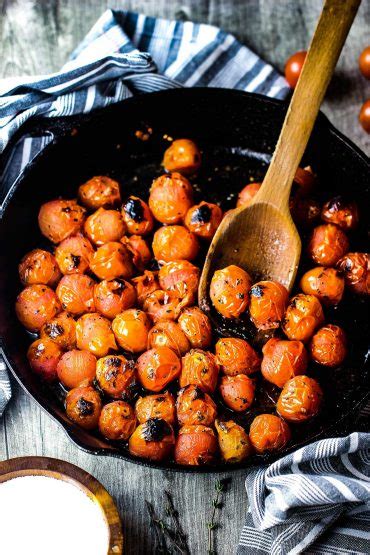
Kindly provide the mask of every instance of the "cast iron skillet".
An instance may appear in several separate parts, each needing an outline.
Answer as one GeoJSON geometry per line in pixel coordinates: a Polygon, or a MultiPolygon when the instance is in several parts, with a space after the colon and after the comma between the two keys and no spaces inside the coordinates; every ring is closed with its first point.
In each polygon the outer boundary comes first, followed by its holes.
{"type": "MultiPolygon", "coordinates": [[[[352,351],[344,367],[331,372],[313,368],[313,375],[318,375],[325,390],[325,405],[320,418],[306,425],[296,426],[291,445],[282,453],[253,457],[246,463],[234,466],[219,464],[211,467],[185,468],[171,463],[155,464],[132,457],[127,451],[77,427],[65,417],[60,392],[45,388],[30,371],[26,356],[30,338],[18,322],[14,313],[14,300],[20,288],[16,266],[24,254],[37,246],[47,245],[38,232],[37,215],[40,204],[59,195],[69,199],[75,196],[78,185],[95,175],[106,174],[121,181],[123,198],[133,192],[146,199],[152,178],[161,173],[160,160],[168,142],[165,137],[187,137],[195,140],[203,152],[202,170],[196,181],[196,200],[221,201],[225,210],[235,206],[235,194],[252,178],[259,180],[264,174],[281,127],[286,108],[286,103],[242,92],[218,89],[179,89],[140,96],[88,115],[36,121],[28,129],[35,134],[46,131],[54,136],[52,143],[25,170],[18,180],[2,217],[0,227],[3,244],[0,255],[0,330],[4,355],[16,379],[41,407],[60,423],[70,438],[78,447],[92,454],[109,455],[158,468],[195,472],[229,471],[251,464],[274,461],[282,455],[315,439],[342,434],[355,419],[360,406],[369,394],[369,368],[366,363],[369,336],[366,300],[349,298],[327,317],[329,322],[344,321],[352,351]],[[152,128],[151,138],[146,141],[139,139],[135,131],[143,131],[152,128]]],[[[363,209],[370,205],[369,185],[370,165],[366,156],[344,137],[320,114],[304,160],[312,165],[320,177],[319,195],[325,198],[336,193],[349,193],[363,209]]],[[[361,228],[354,239],[356,250],[366,250],[366,230],[361,228]]],[[[268,407],[276,392],[272,391],[263,401],[268,407]]],[[[245,420],[246,425],[256,412],[252,410],[245,420]]],[[[362,213],[362,223],[366,222],[368,214],[362,213]]]]}

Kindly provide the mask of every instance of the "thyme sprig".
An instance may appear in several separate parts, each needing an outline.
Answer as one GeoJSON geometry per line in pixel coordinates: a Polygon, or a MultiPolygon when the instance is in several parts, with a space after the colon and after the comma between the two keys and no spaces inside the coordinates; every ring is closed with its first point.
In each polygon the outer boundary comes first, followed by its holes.
{"type": "Polygon", "coordinates": [[[207,523],[208,533],[208,555],[216,555],[216,551],[214,547],[214,536],[213,532],[220,526],[216,521],[216,511],[221,510],[223,506],[222,499],[222,493],[226,492],[229,479],[224,479],[222,480],[216,480],[215,487],[216,495],[212,502],[212,507],[211,520],[207,523]]]}
{"type": "Polygon", "coordinates": [[[167,517],[171,518],[172,525],[174,529],[171,529],[164,520],[157,517],[151,503],[146,500],[146,505],[149,513],[156,540],[156,554],[161,555],[170,555],[173,553],[178,553],[181,555],[190,555],[186,537],[181,527],[178,514],[174,506],[172,498],[168,491],[164,491],[167,501],[165,509],[167,517]],[[168,547],[166,539],[168,539],[171,547],[168,547]]]}

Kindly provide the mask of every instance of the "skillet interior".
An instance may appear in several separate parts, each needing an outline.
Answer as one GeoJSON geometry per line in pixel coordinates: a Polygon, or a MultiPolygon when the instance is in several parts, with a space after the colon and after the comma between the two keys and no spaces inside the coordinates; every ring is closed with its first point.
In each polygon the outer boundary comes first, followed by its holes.
{"type": "MultiPolygon", "coordinates": [[[[92,453],[113,455],[136,462],[140,461],[98,437],[79,428],[66,419],[59,395],[44,387],[30,371],[25,354],[31,339],[17,321],[14,312],[14,301],[19,289],[17,265],[21,257],[31,249],[46,244],[40,235],[37,225],[37,213],[41,202],[60,196],[71,198],[75,195],[78,185],[94,175],[106,174],[119,180],[122,186],[122,197],[134,193],[146,199],[152,178],[161,173],[160,163],[163,152],[167,145],[166,135],[176,138],[187,137],[194,139],[203,151],[202,169],[196,181],[196,200],[221,201],[225,210],[234,206],[236,193],[252,178],[257,181],[263,176],[280,129],[286,108],[285,103],[242,92],[211,89],[181,89],[140,96],[90,115],[36,122],[30,128],[33,133],[48,130],[55,134],[55,140],[26,170],[18,181],[16,189],[2,217],[1,230],[3,245],[0,255],[0,329],[5,354],[17,379],[38,403],[60,422],[73,441],[80,447],[92,453]],[[154,131],[148,141],[137,139],[135,132],[149,127],[154,131]]],[[[326,389],[325,406],[320,419],[295,428],[293,442],[285,452],[318,438],[343,433],[345,424],[353,421],[358,407],[369,392],[369,368],[365,363],[369,340],[368,303],[361,299],[348,298],[327,319],[332,323],[341,322],[349,336],[351,352],[345,366],[332,373],[313,368],[326,389]]],[[[347,193],[363,208],[361,220],[363,227],[369,217],[364,210],[370,205],[369,182],[370,167],[368,159],[330,125],[321,114],[303,161],[311,164],[320,177],[319,194],[326,198],[332,194],[347,193]]],[[[171,463],[153,464],[143,461],[142,464],[163,468],[199,472],[229,470],[246,465],[225,466],[221,464],[207,468],[185,469],[171,463]]],[[[361,227],[353,241],[357,250],[366,250],[366,230],[361,227]]],[[[252,458],[248,463],[271,462],[280,457],[281,453],[252,458]]]]}

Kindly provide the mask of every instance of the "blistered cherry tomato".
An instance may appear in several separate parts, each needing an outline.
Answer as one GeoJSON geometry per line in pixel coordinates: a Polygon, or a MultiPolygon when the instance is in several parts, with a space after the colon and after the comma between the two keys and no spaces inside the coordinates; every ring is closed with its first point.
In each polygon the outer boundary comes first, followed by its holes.
{"type": "Polygon", "coordinates": [[[254,349],[250,346],[248,342],[242,339],[229,337],[231,338],[222,338],[217,341],[215,349],[216,349],[216,357],[223,373],[232,376],[239,374],[252,374],[260,369],[261,359],[254,349]]]}
{"type": "Polygon", "coordinates": [[[244,374],[240,374],[232,376],[223,376],[220,381],[219,389],[224,403],[230,408],[238,412],[242,412],[248,409],[252,404],[254,400],[255,386],[254,381],[244,374]]]}
{"type": "Polygon", "coordinates": [[[57,372],[60,382],[66,387],[70,389],[85,385],[91,385],[95,377],[96,371],[96,358],[90,351],[74,349],[63,354],[57,365],[57,372]]]}
{"type": "Polygon", "coordinates": [[[111,349],[117,350],[117,346],[111,326],[111,322],[107,319],[97,313],[92,313],[81,316],[76,323],[76,331],[77,347],[82,350],[86,349],[98,357],[102,357],[108,354],[111,349]]]}
{"type": "Polygon", "coordinates": [[[338,325],[327,324],[318,330],[312,338],[310,345],[310,351],[312,359],[316,362],[322,365],[334,368],[340,366],[343,362],[347,355],[347,343],[346,336],[343,330],[338,325]]]}
{"type": "Polygon", "coordinates": [[[119,241],[126,231],[126,227],[124,223],[121,215],[118,210],[107,210],[103,208],[100,208],[88,217],[84,225],[84,229],[85,233],[88,237],[95,245],[100,246],[106,243],[119,241]]]}
{"type": "Polygon", "coordinates": [[[54,287],[61,277],[61,274],[57,263],[53,255],[47,251],[40,249],[34,249],[23,257],[19,265],[19,274],[21,282],[25,285],[42,284],[47,285],[50,287],[54,287]]]}
{"type": "Polygon", "coordinates": [[[364,130],[368,133],[370,133],[370,99],[369,99],[364,102],[364,103],[361,108],[359,115],[359,119],[360,123],[364,130]]]}
{"type": "Polygon", "coordinates": [[[294,184],[298,186],[297,192],[301,197],[306,195],[312,192],[316,185],[317,177],[310,166],[306,166],[305,168],[298,167],[294,179],[294,184]]]}
{"type": "Polygon", "coordinates": [[[152,418],[147,421],[139,425],[129,439],[129,452],[133,455],[155,461],[161,461],[169,458],[172,454],[175,443],[175,438],[173,430],[170,424],[164,420],[157,418],[152,418]]]}
{"type": "Polygon", "coordinates": [[[249,299],[248,292],[251,286],[251,279],[248,273],[239,266],[231,265],[221,270],[217,270],[212,277],[210,288],[210,297],[214,306],[219,313],[226,318],[237,318],[245,311],[249,304],[249,299]]]}
{"type": "Polygon", "coordinates": [[[176,442],[175,451],[175,459],[178,464],[187,465],[204,465],[214,462],[217,452],[217,439],[213,430],[209,427],[201,425],[190,425],[180,428],[176,442]]]}
{"type": "Polygon", "coordinates": [[[164,389],[168,384],[179,376],[181,371],[181,361],[174,351],[167,347],[157,347],[147,351],[140,356],[137,361],[137,366],[139,379],[143,387],[151,391],[158,392],[164,389]]]}
{"type": "Polygon", "coordinates": [[[181,356],[190,350],[191,346],[189,341],[179,325],[172,321],[160,321],[150,331],[148,337],[148,347],[150,348],[166,346],[170,348],[180,356],[181,356]]]}
{"type": "Polygon", "coordinates": [[[152,258],[152,254],[148,244],[146,240],[142,236],[138,235],[132,235],[130,236],[125,236],[121,238],[121,242],[128,248],[132,255],[132,260],[136,268],[143,271],[152,258]]]}
{"type": "Polygon", "coordinates": [[[97,361],[96,370],[96,378],[100,388],[109,396],[118,399],[125,399],[129,400],[132,396],[133,389],[135,385],[136,381],[135,365],[134,361],[128,360],[123,355],[109,355],[101,358],[97,361]]]}
{"type": "Polygon", "coordinates": [[[122,206],[122,216],[125,223],[130,234],[139,235],[147,235],[152,231],[154,223],[153,221],[153,217],[148,205],[141,199],[135,196],[130,196],[122,206]]]}
{"type": "Polygon", "coordinates": [[[324,222],[335,224],[344,230],[352,230],[356,228],[359,220],[359,216],[357,204],[353,201],[346,201],[342,196],[336,196],[323,205],[321,213],[321,217],[324,222]]]}
{"type": "Polygon", "coordinates": [[[176,412],[175,401],[171,393],[167,392],[158,394],[148,395],[144,397],[140,397],[135,404],[135,413],[140,424],[141,424],[153,418],[158,418],[164,420],[172,425],[175,423],[175,418],[176,412]]]}
{"type": "Polygon", "coordinates": [[[216,388],[219,370],[216,358],[212,353],[198,349],[192,349],[182,358],[182,369],[180,377],[180,387],[184,387],[191,384],[199,386],[205,393],[213,393],[216,388]]]}
{"type": "Polygon", "coordinates": [[[262,183],[254,182],[247,185],[239,192],[236,206],[238,207],[242,206],[246,206],[250,205],[252,200],[259,190],[261,186],[261,184],[262,183]]]}
{"type": "Polygon", "coordinates": [[[210,396],[199,387],[195,385],[188,385],[179,391],[176,404],[177,414],[177,418],[180,426],[201,424],[205,426],[212,426],[217,415],[217,408],[215,403],[210,396]]]}
{"type": "Polygon", "coordinates": [[[249,308],[251,320],[258,329],[273,329],[279,327],[281,321],[284,315],[288,301],[288,290],[282,285],[275,281],[260,281],[252,286],[249,293],[250,299],[250,306],[249,308]]]}
{"type": "Polygon", "coordinates": [[[37,284],[26,286],[17,297],[15,308],[17,316],[24,327],[30,331],[39,331],[44,324],[50,320],[57,314],[61,312],[62,308],[58,298],[54,291],[45,285],[37,284]]]}
{"type": "Polygon", "coordinates": [[[207,315],[206,315],[197,307],[191,307],[183,310],[178,320],[178,324],[186,336],[193,348],[206,349],[210,346],[212,339],[212,330],[211,323],[207,315]]]}
{"type": "Polygon", "coordinates": [[[74,318],[68,312],[61,312],[51,319],[41,327],[40,336],[43,339],[48,338],[65,350],[70,350],[76,347],[76,324],[74,318]]]}
{"type": "Polygon", "coordinates": [[[218,441],[221,454],[224,461],[232,464],[241,462],[249,457],[252,453],[252,447],[247,433],[242,427],[231,420],[225,421],[216,420],[215,425],[218,436],[218,441]]]}
{"type": "Polygon", "coordinates": [[[319,265],[326,266],[334,266],[341,257],[348,251],[349,245],[348,239],[344,232],[337,226],[329,223],[329,224],[320,225],[313,230],[308,246],[308,253],[312,260],[319,265]]]}
{"type": "Polygon", "coordinates": [[[201,156],[198,148],[194,142],[188,139],[176,139],[165,152],[162,164],[166,170],[170,172],[175,171],[185,175],[192,174],[199,169],[201,162],[201,156]]]}
{"type": "Polygon", "coordinates": [[[285,77],[290,87],[294,89],[297,83],[303,67],[307,53],[306,51],[298,51],[290,57],[287,61],[285,65],[285,77]]]}
{"type": "Polygon", "coordinates": [[[103,407],[99,418],[99,429],[105,438],[112,440],[117,440],[126,441],[132,434],[136,427],[136,419],[134,410],[126,401],[115,401],[108,404],[103,407]]]}
{"type": "Polygon", "coordinates": [[[203,201],[200,204],[193,206],[188,210],[184,221],[187,228],[197,236],[208,241],[212,239],[223,218],[223,213],[220,207],[216,204],[203,201]]]}
{"type": "Polygon", "coordinates": [[[57,287],[56,292],[64,310],[65,310],[74,315],[80,315],[87,312],[91,312],[95,311],[94,299],[93,297],[95,281],[85,274],[71,274],[63,276],[57,287]]]}
{"type": "Polygon", "coordinates": [[[96,310],[109,319],[113,319],[120,313],[134,306],[136,299],[136,291],[134,286],[129,282],[119,278],[111,280],[104,280],[97,284],[94,289],[94,300],[96,310]]]}
{"type": "Polygon", "coordinates": [[[290,302],[286,311],[282,324],[282,328],[284,332],[289,339],[299,340],[305,342],[311,338],[314,332],[324,321],[324,316],[321,304],[319,300],[315,296],[311,295],[297,294],[290,302]]]}
{"type": "Polygon", "coordinates": [[[112,323],[112,328],[117,341],[121,348],[132,353],[138,353],[144,351],[147,347],[148,336],[151,326],[149,318],[143,311],[136,309],[128,309],[117,315],[112,323]]]}
{"type": "Polygon", "coordinates": [[[46,203],[41,206],[38,217],[39,226],[42,234],[54,243],[58,243],[70,236],[79,232],[85,220],[85,209],[77,204],[76,200],[66,200],[58,199],[46,203]]]}
{"type": "Polygon", "coordinates": [[[80,186],[78,190],[78,195],[82,204],[88,208],[93,209],[97,209],[101,207],[111,207],[120,203],[121,199],[119,186],[118,182],[106,176],[96,176],[80,186]]]}
{"type": "Polygon", "coordinates": [[[145,298],[143,305],[144,311],[148,313],[154,323],[165,320],[175,320],[177,319],[181,309],[180,299],[174,292],[170,291],[156,290],[145,298]]]}
{"type": "Polygon", "coordinates": [[[181,299],[181,307],[189,306],[195,302],[199,283],[199,275],[200,271],[198,267],[197,267],[187,260],[176,260],[163,265],[160,269],[158,276],[160,285],[163,290],[175,292],[181,299]]]}
{"type": "Polygon", "coordinates": [[[266,380],[282,388],[288,380],[297,375],[305,374],[308,363],[308,355],[303,343],[297,340],[281,340],[276,338],[272,338],[267,341],[262,350],[263,356],[261,367],[261,373],[266,380]]]}
{"type": "Polygon", "coordinates": [[[288,424],[278,416],[271,414],[261,414],[254,419],[250,427],[249,436],[252,445],[257,453],[261,454],[265,452],[280,450],[284,448],[290,440],[291,434],[288,424]]]}
{"type": "Polygon", "coordinates": [[[157,260],[163,262],[168,262],[181,259],[190,261],[196,258],[199,251],[199,244],[195,235],[189,231],[186,227],[178,225],[162,226],[155,232],[152,245],[154,255],[157,260]]]}
{"type": "Polygon", "coordinates": [[[92,386],[82,386],[70,390],[66,397],[66,412],[68,417],[74,422],[84,429],[89,430],[96,428],[98,424],[102,406],[100,395],[92,386]]]}
{"type": "Polygon", "coordinates": [[[53,381],[57,379],[57,365],[62,355],[62,351],[58,345],[52,341],[46,338],[44,339],[39,339],[33,342],[28,349],[27,356],[28,360],[33,371],[46,381],[53,381]]]}
{"type": "Polygon", "coordinates": [[[156,220],[164,224],[176,224],[182,222],[193,203],[193,190],[189,181],[179,173],[173,173],[169,175],[163,175],[154,180],[150,190],[149,205],[151,211],[156,220]]]}
{"type": "Polygon", "coordinates": [[[55,257],[62,274],[84,273],[88,270],[91,258],[94,253],[94,250],[89,240],[81,235],[74,235],[63,240],[57,247],[55,251],[55,257]]]}
{"type": "Polygon", "coordinates": [[[98,248],[92,257],[90,267],[93,273],[101,280],[105,279],[109,280],[121,277],[125,279],[129,278],[133,275],[134,271],[131,254],[128,250],[126,246],[118,242],[108,242],[98,248]]]}
{"type": "Polygon", "coordinates": [[[297,226],[304,228],[308,228],[312,227],[317,224],[320,217],[321,211],[321,207],[319,202],[311,198],[303,197],[300,195],[296,195],[290,199],[290,204],[289,202],[292,217],[297,226]]]}
{"type": "Polygon", "coordinates": [[[317,381],[304,375],[291,378],[284,386],[279,397],[277,404],[277,411],[282,417],[288,421],[295,422],[300,422],[308,420],[317,414],[320,408],[323,395],[322,391],[317,381]]]}
{"type": "Polygon", "coordinates": [[[133,278],[132,281],[135,287],[137,296],[137,301],[139,306],[142,306],[145,299],[149,294],[155,291],[160,288],[156,273],[151,271],[145,270],[143,275],[133,278]]]}
{"type": "Polygon", "coordinates": [[[338,270],[331,268],[327,268],[320,266],[307,271],[302,277],[300,283],[300,287],[305,294],[310,294],[315,296],[325,305],[329,306],[338,304],[342,298],[344,290],[344,279],[338,270]]]}
{"type": "Polygon", "coordinates": [[[357,253],[348,253],[338,261],[336,267],[343,273],[346,287],[355,293],[360,294],[370,294],[370,258],[369,254],[356,252],[357,253]]]}

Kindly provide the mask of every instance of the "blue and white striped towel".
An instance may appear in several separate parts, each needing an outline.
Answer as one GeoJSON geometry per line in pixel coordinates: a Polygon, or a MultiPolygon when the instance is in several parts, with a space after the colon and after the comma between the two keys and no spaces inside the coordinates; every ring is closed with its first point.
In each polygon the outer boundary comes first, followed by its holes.
{"type": "MultiPolygon", "coordinates": [[[[25,121],[36,116],[54,117],[91,111],[125,99],[133,94],[186,86],[212,86],[242,89],[284,99],[288,92],[286,82],[275,70],[230,35],[213,26],[152,18],[128,12],[107,10],[94,26],[60,72],[47,76],[13,78],[0,81],[0,153],[12,141],[0,173],[0,211],[4,208],[12,183],[23,168],[51,139],[50,135],[18,137],[18,131],[25,121]]],[[[247,489],[251,504],[237,553],[255,555],[300,553],[309,546],[309,553],[365,553],[370,554],[369,526],[370,521],[369,500],[370,478],[370,434],[353,434],[347,438],[324,440],[289,455],[268,468],[252,469],[247,476],[247,489]],[[335,520],[334,538],[325,536],[335,520]],[[341,523],[345,511],[346,522],[341,523]]],[[[9,397],[10,386],[0,359],[0,415],[9,397]]]]}

